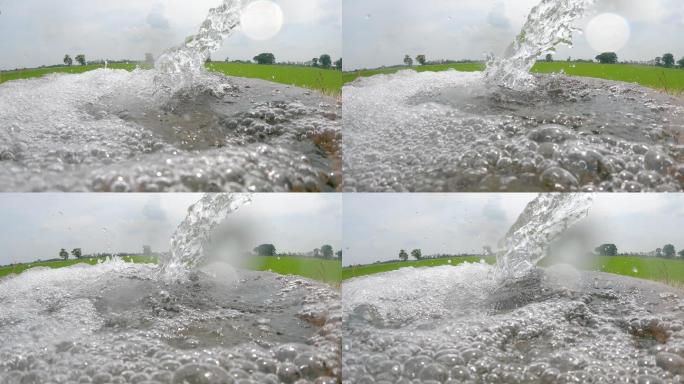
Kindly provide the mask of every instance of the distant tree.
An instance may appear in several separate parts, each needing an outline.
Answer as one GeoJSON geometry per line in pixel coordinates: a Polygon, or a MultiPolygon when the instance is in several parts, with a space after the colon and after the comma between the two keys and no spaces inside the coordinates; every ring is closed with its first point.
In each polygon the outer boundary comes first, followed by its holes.
{"type": "Polygon", "coordinates": [[[680,59],[677,63],[681,69],[684,69],[684,57],[681,58],[683,59],[680,59]]]}
{"type": "Polygon", "coordinates": [[[211,54],[208,54],[206,59],[205,62],[206,63],[211,63],[212,61],[211,54]]]}
{"type": "Polygon", "coordinates": [[[313,67],[317,67],[319,66],[318,63],[319,59],[317,58],[313,58],[312,61],[312,65],[313,67]]]}
{"type": "Polygon", "coordinates": [[[87,64],[85,55],[81,54],[80,54],[76,56],[75,59],[81,66],[85,66],[87,64]]]}
{"type": "Polygon", "coordinates": [[[661,248],[657,248],[655,252],[656,252],[656,257],[661,257],[663,256],[662,251],[662,249],[661,248]]]}
{"type": "Polygon", "coordinates": [[[224,61],[224,62],[229,63],[230,62],[230,58],[228,57],[226,57],[224,61]]]}
{"type": "Polygon", "coordinates": [[[73,64],[73,60],[68,54],[64,56],[63,62],[68,66],[72,66],[73,64]]]}
{"type": "Polygon", "coordinates": [[[553,59],[553,55],[549,53],[549,54],[546,55],[545,60],[547,62],[551,62],[555,61],[553,59]]]}
{"type": "Polygon", "coordinates": [[[615,244],[602,244],[602,245],[596,248],[595,251],[597,255],[604,256],[616,256],[618,252],[617,247],[615,244]]]}
{"type": "Polygon", "coordinates": [[[274,245],[272,244],[262,244],[254,248],[254,253],[258,255],[259,256],[275,256],[276,254],[276,249],[274,245]]]}
{"type": "Polygon", "coordinates": [[[675,63],[675,59],[672,53],[667,53],[662,56],[662,63],[664,67],[669,68],[673,67],[675,63]]]}
{"type": "Polygon", "coordinates": [[[336,256],[338,260],[339,258],[341,261],[342,257],[342,250],[340,250],[336,252],[336,256]]]}
{"type": "Polygon", "coordinates": [[[413,60],[409,55],[405,55],[403,62],[408,66],[411,67],[413,64],[413,60]]]}
{"type": "Polygon", "coordinates": [[[602,64],[616,64],[618,61],[618,57],[616,53],[614,52],[604,52],[597,56],[596,55],[596,60],[600,62],[602,64]]]}
{"type": "Polygon", "coordinates": [[[333,250],[332,246],[326,244],[321,247],[321,253],[323,258],[328,259],[332,259],[334,254],[334,250],[333,250]]]}
{"type": "Polygon", "coordinates": [[[343,65],[342,58],[341,58],[334,62],[334,64],[336,69],[340,71],[343,69],[343,65]]]}
{"type": "Polygon", "coordinates": [[[271,65],[276,63],[276,59],[274,55],[271,53],[260,53],[260,54],[254,57],[253,60],[258,64],[267,65],[271,65]]]}
{"type": "Polygon", "coordinates": [[[426,56],[423,54],[419,54],[421,55],[416,56],[416,60],[421,66],[426,64],[426,56]]]}
{"type": "Polygon", "coordinates": [[[655,65],[658,66],[662,66],[662,58],[660,57],[656,57],[655,60],[655,65]]]}
{"type": "Polygon", "coordinates": [[[403,249],[401,251],[400,249],[399,256],[400,260],[405,261],[407,261],[409,256],[407,252],[403,249]]]}
{"type": "Polygon", "coordinates": [[[332,64],[332,61],[330,55],[326,54],[324,54],[320,56],[319,61],[321,67],[325,69],[327,69],[331,68],[332,64]]]}
{"type": "Polygon", "coordinates": [[[145,63],[149,65],[153,65],[155,61],[154,57],[152,53],[145,53],[145,63]]]}
{"type": "Polygon", "coordinates": [[[411,256],[417,260],[421,260],[422,258],[422,251],[419,249],[415,249],[411,251],[411,256]]]}
{"type": "Polygon", "coordinates": [[[152,250],[151,246],[147,245],[144,245],[143,248],[143,255],[152,255],[152,250]]]}
{"type": "Polygon", "coordinates": [[[76,259],[80,259],[82,256],[82,252],[81,248],[74,248],[71,252],[71,253],[76,259]]]}
{"type": "Polygon", "coordinates": [[[678,254],[680,258],[684,258],[684,250],[681,250],[678,254]]]}
{"type": "Polygon", "coordinates": [[[319,248],[315,248],[313,251],[313,256],[316,258],[320,258],[321,256],[320,250],[319,248]]]}
{"type": "Polygon", "coordinates": [[[69,253],[63,248],[62,248],[59,254],[60,258],[67,260],[69,256],[69,253]]]}
{"type": "Polygon", "coordinates": [[[571,62],[572,60],[573,59],[569,56],[567,59],[567,62],[571,62]]]}
{"type": "Polygon", "coordinates": [[[667,244],[662,248],[663,257],[668,258],[674,258],[676,254],[675,247],[671,244],[667,244]]]}

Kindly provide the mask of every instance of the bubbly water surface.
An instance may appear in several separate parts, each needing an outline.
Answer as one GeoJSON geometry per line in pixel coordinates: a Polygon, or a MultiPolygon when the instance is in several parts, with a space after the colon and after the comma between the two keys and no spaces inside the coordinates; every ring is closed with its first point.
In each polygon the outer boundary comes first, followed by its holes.
{"type": "Polygon", "coordinates": [[[579,272],[568,266],[534,270],[523,277],[500,284],[495,267],[483,264],[467,264],[454,267],[450,266],[418,269],[408,268],[377,275],[352,279],[344,283],[343,382],[359,384],[374,383],[520,383],[533,384],[586,383],[684,383],[684,292],[661,284],[601,273],[579,272]]]}
{"type": "Polygon", "coordinates": [[[345,190],[353,191],[681,191],[684,184],[684,105],[681,100],[631,84],[559,75],[537,75],[536,87],[526,92],[487,86],[482,73],[402,71],[396,74],[360,79],[343,89],[343,113],[345,124],[343,151],[345,190]]]}
{"type": "Polygon", "coordinates": [[[203,67],[205,59],[238,26],[242,1],[224,0],[220,6],[212,10],[198,32],[183,44],[168,51],[158,59],[154,70],[137,70],[130,73],[120,70],[102,69],[78,75],[52,75],[39,79],[12,81],[0,85],[0,191],[95,191],[99,192],[220,191],[335,191],[341,183],[339,152],[340,141],[339,104],[335,99],[302,89],[258,80],[234,78],[208,73],[203,67]]]}
{"type": "Polygon", "coordinates": [[[328,286],[294,277],[284,277],[262,272],[236,272],[226,265],[211,265],[212,275],[197,270],[186,283],[166,283],[158,278],[158,266],[129,264],[115,261],[92,266],[82,265],[59,269],[37,268],[0,281],[0,381],[4,384],[52,383],[221,384],[244,383],[336,383],[340,374],[341,308],[337,292],[328,286]]]}

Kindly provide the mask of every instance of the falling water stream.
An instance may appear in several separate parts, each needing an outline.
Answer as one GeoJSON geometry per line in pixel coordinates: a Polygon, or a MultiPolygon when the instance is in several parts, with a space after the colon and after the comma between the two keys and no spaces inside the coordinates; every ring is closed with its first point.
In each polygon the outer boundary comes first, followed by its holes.
{"type": "Polygon", "coordinates": [[[249,201],[249,196],[229,195],[207,195],[189,209],[187,217],[178,227],[171,240],[172,253],[161,260],[160,266],[131,264],[116,259],[95,265],[79,264],[62,269],[33,268],[19,275],[0,279],[0,384],[82,383],[107,384],[112,383],[155,384],[311,383],[336,384],[340,375],[341,309],[338,292],[327,285],[292,276],[279,276],[272,273],[239,270],[229,265],[210,264],[207,272],[205,254],[212,241],[210,234],[232,212],[249,201]]]}
{"type": "Polygon", "coordinates": [[[98,191],[111,192],[138,191],[334,191],[341,185],[339,150],[340,131],[339,104],[337,100],[305,89],[254,79],[228,77],[204,70],[205,59],[238,27],[243,2],[239,0],[223,0],[222,4],[212,9],[197,34],[189,38],[181,45],[168,50],[157,59],[154,69],[132,71],[101,69],[77,75],[52,74],[43,78],[12,81],[0,85],[0,191],[98,191]]]}
{"type": "Polygon", "coordinates": [[[535,265],[552,241],[558,239],[566,229],[586,215],[592,197],[580,194],[541,195],[527,206],[501,243],[504,248],[499,254],[496,267],[482,263],[426,268],[409,268],[345,281],[343,288],[343,383],[500,383],[504,384],[611,383],[681,383],[684,377],[684,293],[679,289],[652,282],[598,272],[579,271],[565,264],[541,269],[535,265]]]}
{"type": "Polygon", "coordinates": [[[528,73],[540,54],[553,51],[558,45],[572,43],[573,25],[594,2],[587,0],[543,0],[531,12],[521,32],[503,56],[490,58],[485,73],[401,71],[395,74],[360,78],[343,89],[343,115],[345,123],[343,150],[344,188],[348,191],[566,191],[680,191],[684,186],[684,102],[680,99],[632,84],[604,80],[566,76],[562,74],[536,75],[528,73]]]}

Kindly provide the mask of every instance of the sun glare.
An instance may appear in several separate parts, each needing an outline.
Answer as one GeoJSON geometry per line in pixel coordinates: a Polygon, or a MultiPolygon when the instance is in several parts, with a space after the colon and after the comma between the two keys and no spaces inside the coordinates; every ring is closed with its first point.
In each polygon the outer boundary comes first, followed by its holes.
{"type": "Polygon", "coordinates": [[[257,0],[246,6],[241,16],[241,29],[244,34],[251,39],[256,40],[266,40],[272,38],[278,34],[282,28],[283,22],[283,12],[279,5],[270,0],[257,0]]]}
{"type": "Polygon", "coordinates": [[[618,51],[626,45],[630,38],[630,28],[629,24],[625,18],[619,15],[612,13],[603,13],[593,18],[589,23],[586,29],[585,34],[587,40],[592,49],[598,52],[614,52],[618,51]]]}

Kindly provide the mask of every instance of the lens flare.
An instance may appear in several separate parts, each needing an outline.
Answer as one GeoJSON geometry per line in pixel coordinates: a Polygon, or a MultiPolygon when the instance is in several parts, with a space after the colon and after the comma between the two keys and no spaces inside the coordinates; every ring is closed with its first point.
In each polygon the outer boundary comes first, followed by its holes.
{"type": "Polygon", "coordinates": [[[283,27],[283,12],[279,5],[269,0],[257,0],[246,6],[241,15],[241,29],[244,34],[251,39],[256,40],[267,40],[277,35],[283,27]]]}
{"type": "Polygon", "coordinates": [[[615,52],[620,50],[628,43],[631,33],[629,24],[625,18],[619,15],[612,13],[603,13],[593,18],[588,24],[585,32],[586,38],[590,46],[597,52],[615,52]]]}

